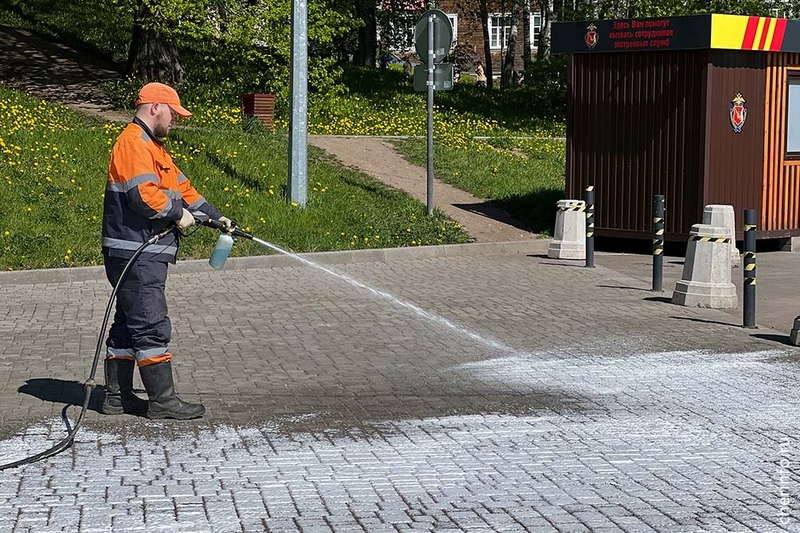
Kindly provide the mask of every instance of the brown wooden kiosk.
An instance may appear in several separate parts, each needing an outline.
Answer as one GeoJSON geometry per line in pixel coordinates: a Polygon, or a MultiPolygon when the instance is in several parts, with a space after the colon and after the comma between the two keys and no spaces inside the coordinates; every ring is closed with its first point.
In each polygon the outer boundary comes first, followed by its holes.
{"type": "Polygon", "coordinates": [[[567,111],[566,197],[582,199],[587,185],[595,185],[596,233],[600,237],[651,238],[653,195],[665,194],[667,207],[666,240],[686,240],[692,225],[701,222],[704,204],[733,204],[741,237],[743,209],[757,208],[759,217],[757,239],[800,237],[800,21],[770,18],[708,14],[698,16],[554,23],[552,52],[569,53],[567,111]]]}

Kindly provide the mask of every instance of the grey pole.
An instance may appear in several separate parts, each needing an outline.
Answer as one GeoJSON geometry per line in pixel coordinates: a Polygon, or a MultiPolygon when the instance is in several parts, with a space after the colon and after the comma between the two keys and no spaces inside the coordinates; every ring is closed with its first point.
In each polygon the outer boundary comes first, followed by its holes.
{"type": "Polygon", "coordinates": [[[307,0],[293,0],[292,23],[292,53],[291,106],[289,152],[289,195],[292,202],[304,207],[307,202],[307,82],[308,78],[307,65],[307,47],[308,43],[307,22],[307,0]]]}
{"type": "Polygon", "coordinates": [[[434,127],[433,116],[434,86],[435,81],[434,48],[434,27],[436,16],[431,14],[428,19],[428,59],[427,64],[428,68],[427,89],[427,197],[427,214],[432,215],[434,210],[433,193],[433,176],[434,178],[433,165],[434,160],[433,153],[433,131],[434,127]]]}

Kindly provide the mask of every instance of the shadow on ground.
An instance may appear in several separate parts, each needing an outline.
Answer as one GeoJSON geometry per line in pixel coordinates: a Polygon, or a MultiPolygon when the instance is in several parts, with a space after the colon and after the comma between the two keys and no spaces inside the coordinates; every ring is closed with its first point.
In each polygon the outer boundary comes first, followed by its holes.
{"type": "Polygon", "coordinates": [[[453,206],[472,213],[479,214],[486,217],[512,226],[525,231],[531,231],[530,226],[525,222],[519,219],[513,217],[503,210],[499,208],[491,201],[467,204],[453,204],[453,206]]]}
{"type": "MultiPolygon", "coordinates": [[[[18,392],[32,396],[48,402],[64,404],[68,406],[81,406],[84,400],[85,392],[84,384],[76,381],[68,381],[50,378],[31,378],[23,385],[18,390],[18,392]]],[[[100,412],[100,408],[102,404],[105,388],[102,386],[96,386],[92,391],[88,407],[89,410],[100,412]]]]}
{"type": "Polygon", "coordinates": [[[687,321],[699,323],[711,324],[718,325],[739,327],[741,325],[734,322],[725,322],[721,321],[704,319],[688,317],[674,316],[670,316],[671,319],[687,321]]]}
{"type": "Polygon", "coordinates": [[[772,334],[764,333],[760,333],[751,335],[752,337],[767,341],[772,342],[780,343],[785,345],[794,347],[795,345],[791,343],[789,335],[772,334]]]}

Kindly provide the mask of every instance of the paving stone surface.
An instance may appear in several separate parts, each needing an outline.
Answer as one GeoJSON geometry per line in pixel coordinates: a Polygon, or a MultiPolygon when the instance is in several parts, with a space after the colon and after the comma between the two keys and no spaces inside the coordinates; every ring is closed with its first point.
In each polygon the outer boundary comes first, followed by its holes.
{"type": "MultiPolygon", "coordinates": [[[[594,269],[522,252],[326,265],[341,276],[304,264],[225,271],[175,269],[168,284],[177,390],[187,401],[202,400],[209,412],[202,420],[183,422],[98,414],[102,386],[96,389],[74,446],[53,458],[0,473],[0,531],[33,532],[451,531],[612,532],[749,532],[800,531],[798,450],[800,351],[780,341],[788,331],[741,329],[734,313],[674,306],[648,291],[637,265],[618,258],[594,269]]],[[[74,424],[110,290],[104,279],[56,283],[0,283],[0,465],[43,450],[65,435],[64,413],[74,424]]],[[[800,262],[791,255],[779,257],[787,279],[800,262]]]]}

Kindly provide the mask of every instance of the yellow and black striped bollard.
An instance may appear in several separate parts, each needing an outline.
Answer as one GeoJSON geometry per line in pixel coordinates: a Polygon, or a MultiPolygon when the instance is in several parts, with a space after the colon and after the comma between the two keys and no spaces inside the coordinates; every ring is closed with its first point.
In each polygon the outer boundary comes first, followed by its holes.
{"type": "Polygon", "coordinates": [[[585,194],[586,214],[586,267],[590,268],[594,268],[594,190],[594,186],[591,185],[586,188],[585,194]]]}
{"type": "Polygon", "coordinates": [[[654,211],[653,226],[654,230],[653,249],[653,268],[652,291],[661,293],[663,285],[663,260],[664,242],[665,220],[664,195],[654,195],[654,211]]]}
{"type": "Polygon", "coordinates": [[[756,209],[746,209],[744,212],[744,237],[743,300],[743,327],[748,328],[756,328],[756,216],[756,209]]]}

